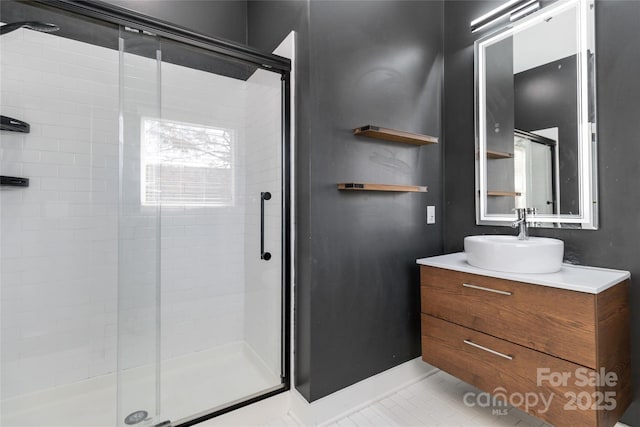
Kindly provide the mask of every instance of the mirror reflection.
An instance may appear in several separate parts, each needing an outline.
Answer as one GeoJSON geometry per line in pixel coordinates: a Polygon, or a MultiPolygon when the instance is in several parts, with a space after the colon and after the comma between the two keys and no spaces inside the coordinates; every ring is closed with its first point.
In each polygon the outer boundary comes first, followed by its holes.
{"type": "Polygon", "coordinates": [[[565,223],[586,228],[596,228],[595,203],[595,139],[594,91],[589,89],[593,82],[593,2],[576,0],[552,5],[499,32],[487,36],[476,42],[477,136],[478,160],[478,224],[495,224],[513,220],[513,208],[537,208],[536,225],[550,226],[565,223]]]}

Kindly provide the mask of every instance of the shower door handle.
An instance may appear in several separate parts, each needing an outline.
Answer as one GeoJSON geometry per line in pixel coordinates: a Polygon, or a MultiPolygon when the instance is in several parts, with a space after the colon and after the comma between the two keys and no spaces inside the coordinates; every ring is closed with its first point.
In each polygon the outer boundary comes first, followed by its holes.
{"type": "Polygon", "coordinates": [[[260,245],[261,259],[267,261],[271,260],[271,252],[265,252],[264,247],[264,204],[265,200],[271,200],[271,192],[261,192],[261,201],[260,224],[260,245]]]}

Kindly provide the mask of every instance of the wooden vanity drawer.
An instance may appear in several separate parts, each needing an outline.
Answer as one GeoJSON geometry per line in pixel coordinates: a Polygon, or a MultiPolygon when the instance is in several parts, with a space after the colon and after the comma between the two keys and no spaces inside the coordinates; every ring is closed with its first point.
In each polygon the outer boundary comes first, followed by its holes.
{"type": "Polygon", "coordinates": [[[422,312],[509,341],[595,369],[597,365],[596,342],[596,320],[595,295],[495,278],[428,266],[421,266],[421,302],[422,312]]]}
{"type": "Polygon", "coordinates": [[[487,392],[513,398],[510,403],[516,405],[520,396],[529,397],[530,406],[518,405],[519,408],[558,426],[596,426],[598,415],[595,410],[582,409],[576,403],[576,410],[566,409],[572,407],[572,393],[583,398],[590,396],[597,397],[595,386],[577,387],[575,375],[576,370],[581,369],[580,373],[594,372],[589,369],[510,342],[493,337],[422,313],[422,357],[424,361],[449,373],[487,392]],[[550,372],[571,374],[565,385],[555,385],[543,378],[538,385],[538,368],[548,368],[550,372]],[[547,401],[551,399],[546,411],[541,395],[547,401]],[[538,404],[534,405],[533,393],[538,397],[538,404]]]}

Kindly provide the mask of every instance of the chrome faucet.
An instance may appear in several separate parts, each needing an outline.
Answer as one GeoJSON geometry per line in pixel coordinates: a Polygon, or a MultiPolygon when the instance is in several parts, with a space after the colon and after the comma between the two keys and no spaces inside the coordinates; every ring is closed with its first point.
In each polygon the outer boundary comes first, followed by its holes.
{"type": "Polygon", "coordinates": [[[517,220],[511,224],[512,229],[513,228],[519,227],[518,237],[517,235],[518,240],[528,240],[529,237],[527,215],[534,215],[538,212],[536,208],[517,208],[513,210],[517,213],[517,220]]]}

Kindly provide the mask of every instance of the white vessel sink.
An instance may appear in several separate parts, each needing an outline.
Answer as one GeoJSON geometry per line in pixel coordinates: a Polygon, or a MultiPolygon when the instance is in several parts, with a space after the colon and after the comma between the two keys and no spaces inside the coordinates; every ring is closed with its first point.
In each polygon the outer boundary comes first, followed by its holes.
{"type": "Polygon", "coordinates": [[[518,240],[517,236],[505,235],[480,235],[464,237],[464,247],[468,263],[473,266],[489,270],[516,273],[551,273],[559,271],[562,266],[564,247],[563,241],[557,239],[536,237],[531,237],[527,240],[518,240]]]}

